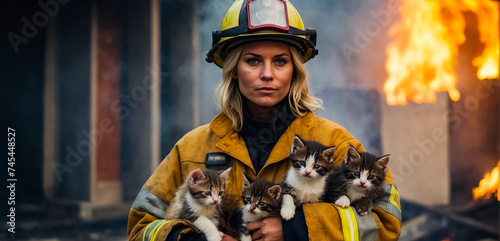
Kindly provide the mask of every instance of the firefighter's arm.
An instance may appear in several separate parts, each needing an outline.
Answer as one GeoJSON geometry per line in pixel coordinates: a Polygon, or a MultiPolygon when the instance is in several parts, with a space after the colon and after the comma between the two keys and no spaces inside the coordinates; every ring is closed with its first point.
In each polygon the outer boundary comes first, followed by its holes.
{"type": "Polygon", "coordinates": [[[132,208],[129,215],[128,229],[129,241],[151,241],[155,240],[158,241],[165,241],[171,232],[180,231],[178,235],[191,235],[195,233],[196,229],[192,225],[192,224],[185,220],[170,220],[160,219],[146,212],[140,211],[134,208],[132,208]]]}
{"type": "MultiPolygon", "coordinates": [[[[393,177],[389,169],[388,169],[383,186],[387,195],[374,204],[372,211],[366,215],[362,216],[357,213],[353,207],[342,208],[330,203],[315,203],[303,205],[304,214],[309,235],[309,240],[393,240],[397,240],[401,232],[401,209],[399,195],[395,185],[393,177]]],[[[338,145],[335,151],[336,155],[335,164],[340,165],[349,146],[353,146],[360,151],[365,151],[361,144],[353,138],[338,145]]]]}
{"type": "Polygon", "coordinates": [[[175,195],[177,188],[183,183],[182,172],[180,165],[178,149],[177,144],[168,156],[161,163],[139,192],[133,204],[129,214],[127,234],[130,241],[149,241],[158,240],[165,241],[171,232],[179,232],[180,236],[194,233],[196,229],[191,223],[185,220],[167,220],[164,218],[169,202],[175,195]]]}
{"type": "MultiPolygon", "coordinates": [[[[303,208],[309,235],[309,240],[397,240],[401,232],[401,212],[399,202],[399,196],[396,189],[392,183],[386,183],[383,188],[389,193],[379,201],[375,203],[371,213],[361,216],[357,213],[353,207],[342,208],[330,203],[320,203],[304,204],[303,208]]],[[[390,177],[392,180],[392,175],[388,173],[390,177]]]]}

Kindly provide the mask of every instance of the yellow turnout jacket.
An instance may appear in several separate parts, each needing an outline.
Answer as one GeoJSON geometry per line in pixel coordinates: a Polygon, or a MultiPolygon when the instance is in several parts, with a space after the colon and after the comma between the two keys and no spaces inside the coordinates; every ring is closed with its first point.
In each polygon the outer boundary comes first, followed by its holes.
{"type": "MultiPolygon", "coordinates": [[[[353,138],[345,128],[331,121],[315,116],[312,112],[297,118],[291,123],[275,145],[267,161],[259,173],[255,172],[243,138],[231,128],[231,121],[222,113],[214,118],[210,124],[204,125],[193,130],[180,139],[141,189],[130,211],[128,223],[128,232],[129,240],[139,241],[159,240],[164,241],[174,226],[181,224],[188,226],[182,233],[196,231],[195,227],[186,220],[164,220],[165,212],[178,187],[182,185],[191,171],[197,168],[205,168],[205,161],[208,153],[224,153],[230,160],[231,171],[223,198],[224,210],[228,213],[240,203],[244,172],[252,178],[263,178],[276,183],[281,182],[290,166],[289,154],[295,133],[306,139],[315,140],[327,146],[335,146],[335,164],[339,166],[350,144],[360,151],[365,151],[360,142],[353,138]]],[[[330,203],[312,203],[302,205],[308,230],[309,240],[398,240],[401,230],[401,211],[398,192],[394,184],[393,177],[389,169],[384,184],[384,188],[389,194],[374,205],[371,215],[359,216],[352,207],[342,208],[330,203]]]]}

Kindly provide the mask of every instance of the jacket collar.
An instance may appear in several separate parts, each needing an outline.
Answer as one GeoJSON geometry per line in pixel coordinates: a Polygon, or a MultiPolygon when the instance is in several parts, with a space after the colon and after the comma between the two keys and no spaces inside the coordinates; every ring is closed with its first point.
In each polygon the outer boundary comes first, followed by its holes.
{"type": "MultiPolygon", "coordinates": [[[[210,130],[220,138],[216,146],[218,148],[250,167],[255,171],[254,169],[244,141],[237,132],[232,129],[232,124],[229,118],[224,113],[220,113],[210,122],[210,130]]],[[[279,139],[271,152],[267,161],[260,172],[270,165],[276,163],[289,157],[290,153],[289,153],[295,133],[304,138],[311,138],[315,136],[316,124],[313,113],[309,112],[305,116],[296,118],[288,127],[279,139]]]]}
{"type": "Polygon", "coordinates": [[[232,124],[230,119],[222,112],[221,111],[210,123],[210,128],[217,136],[222,138],[223,137],[234,131],[232,128],[232,124]]]}
{"type": "Polygon", "coordinates": [[[232,122],[225,114],[221,112],[211,121],[210,126],[211,131],[217,135],[221,139],[216,143],[216,147],[253,169],[253,166],[243,138],[240,137],[238,133],[232,129],[232,122]]]}

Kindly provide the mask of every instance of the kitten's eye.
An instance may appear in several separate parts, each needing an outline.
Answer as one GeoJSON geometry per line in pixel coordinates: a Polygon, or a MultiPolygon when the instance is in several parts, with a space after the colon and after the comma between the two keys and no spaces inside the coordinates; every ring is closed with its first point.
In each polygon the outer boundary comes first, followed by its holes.
{"type": "Polygon", "coordinates": [[[210,196],[211,194],[211,192],[210,191],[206,191],[203,193],[207,196],[210,196]]]}
{"type": "Polygon", "coordinates": [[[221,196],[225,193],[223,191],[219,191],[218,195],[221,196]]]}
{"type": "Polygon", "coordinates": [[[260,202],[259,201],[258,206],[262,207],[266,205],[265,204],[264,202],[260,202]]]}
{"type": "Polygon", "coordinates": [[[320,165],[316,164],[312,167],[315,169],[319,169],[320,167],[320,165]]]}
{"type": "Polygon", "coordinates": [[[299,165],[304,166],[306,165],[305,161],[299,161],[299,165]]]}
{"type": "Polygon", "coordinates": [[[360,175],[360,172],[354,172],[353,174],[357,177],[361,176],[360,175]]]}
{"type": "Polygon", "coordinates": [[[371,173],[368,177],[369,180],[371,180],[375,178],[376,177],[372,174],[371,173]]]}
{"type": "Polygon", "coordinates": [[[243,199],[244,203],[250,203],[251,201],[252,200],[248,197],[244,197],[243,199]]]}

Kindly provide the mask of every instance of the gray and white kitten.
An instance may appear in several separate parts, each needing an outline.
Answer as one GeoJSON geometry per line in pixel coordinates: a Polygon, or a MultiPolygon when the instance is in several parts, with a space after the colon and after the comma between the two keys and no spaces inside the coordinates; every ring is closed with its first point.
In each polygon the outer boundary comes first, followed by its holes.
{"type": "Polygon", "coordinates": [[[212,170],[204,170],[196,169],[190,173],[185,183],[178,189],[167,210],[166,215],[166,219],[170,220],[175,219],[187,219],[203,233],[204,233],[208,241],[221,241],[222,234],[219,230],[219,225],[223,225],[222,214],[220,206],[222,203],[222,197],[224,194],[225,184],[230,172],[231,168],[229,168],[222,173],[212,170]]]}
{"type": "Polygon", "coordinates": [[[365,152],[358,152],[354,147],[350,146],[347,151],[341,166],[336,169],[335,172],[328,177],[323,200],[337,205],[342,207],[353,206],[360,215],[365,215],[373,209],[373,204],[386,194],[381,183],[384,181],[389,160],[389,155],[378,157],[372,154],[365,152]]]}
{"type": "Polygon", "coordinates": [[[244,174],[244,179],[242,195],[243,205],[236,208],[230,220],[230,223],[233,228],[237,229],[241,241],[251,241],[251,237],[247,228],[248,223],[279,215],[281,204],[281,188],[279,184],[275,184],[264,179],[257,179],[253,180],[244,174]]]}
{"type": "Polygon", "coordinates": [[[304,203],[309,203],[320,202],[324,189],[327,176],[334,167],[334,147],[328,147],[318,142],[310,140],[303,140],[300,136],[295,135],[291,149],[290,158],[292,166],[288,171],[286,177],[281,185],[283,194],[282,207],[280,213],[284,220],[289,220],[294,217],[295,213],[296,207],[304,203]]]}

